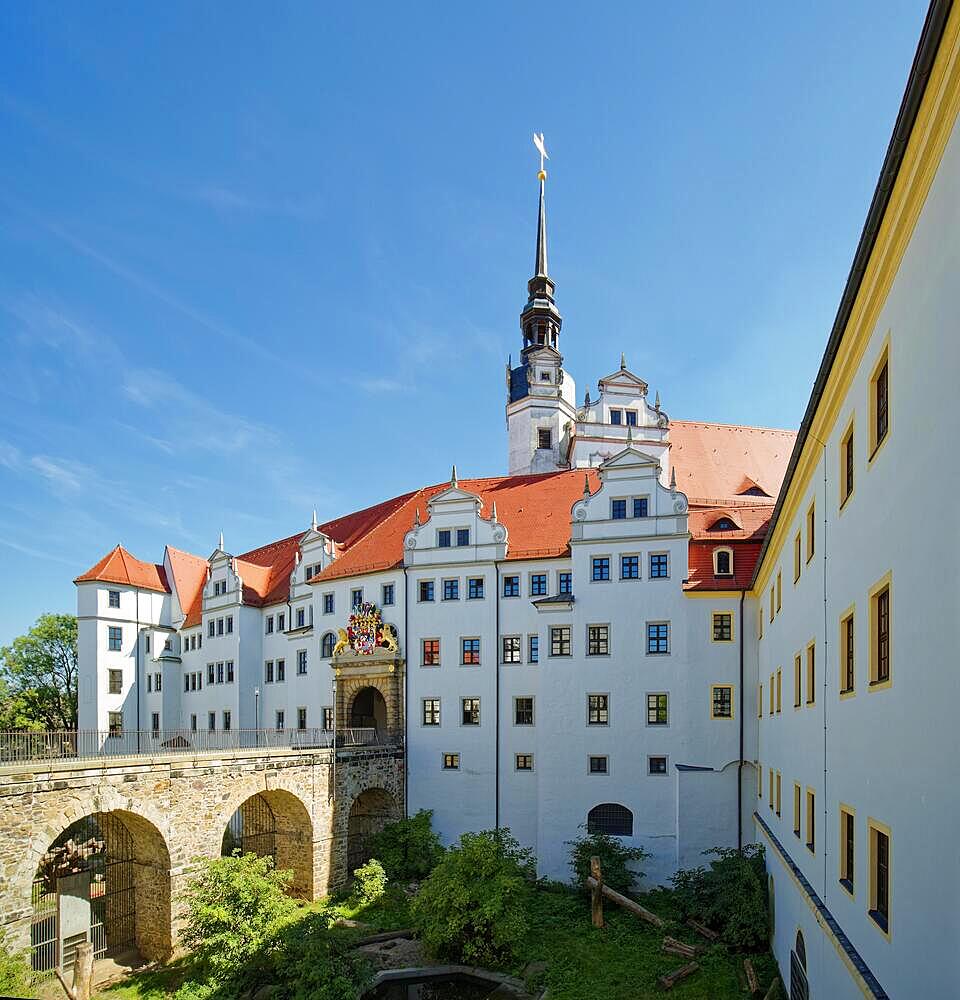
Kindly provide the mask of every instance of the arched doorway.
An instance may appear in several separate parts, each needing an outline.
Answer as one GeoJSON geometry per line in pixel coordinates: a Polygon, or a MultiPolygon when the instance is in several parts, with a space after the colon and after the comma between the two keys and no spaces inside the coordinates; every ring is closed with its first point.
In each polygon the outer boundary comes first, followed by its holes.
{"type": "Polygon", "coordinates": [[[381,788],[372,788],[361,793],[354,801],[350,809],[348,825],[347,862],[348,877],[371,857],[370,841],[375,834],[381,831],[386,824],[399,818],[400,813],[392,794],[381,788]]]}
{"type": "Polygon", "coordinates": [[[809,1000],[809,987],[806,972],[806,960],[805,943],[802,931],[798,929],[794,949],[791,953],[790,960],[790,1000],[809,1000]]]}
{"type": "Polygon", "coordinates": [[[227,856],[237,851],[243,854],[251,853],[261,857],[272,857],[277,869],[289,870],[294,874],[289,887],[290,894],[299,898],[312,899],[314,862],[313,827],[308,809],[297,796],[284,790],[271,790],[257,793],[247,798],[231,816],[226,826],[221,843],[221,855],[227,856]]]}
{"type": "Polygon", "coordinates": [[[78,944],[87,940],[93,944],[95,960],[113,956],[133,964],[138,954],[147,960],[165,960],[171,951],[170,898],[170,858],[164,838],[152,823],[130,812],[119,811],[89,814],[73,823],[54,840],[41,857],[32,883],[31,964],[37,977],[72,968],[78,944]]]}
{"type": "Polygon", "coordinates": [[[385,737],[387,733],[387,706],[383,694],[377,689],[373,687],[364,687],[357,692],[352,702],[349,720],[349,728],[372,728],[376,730],[377,737],[385,737]]]}

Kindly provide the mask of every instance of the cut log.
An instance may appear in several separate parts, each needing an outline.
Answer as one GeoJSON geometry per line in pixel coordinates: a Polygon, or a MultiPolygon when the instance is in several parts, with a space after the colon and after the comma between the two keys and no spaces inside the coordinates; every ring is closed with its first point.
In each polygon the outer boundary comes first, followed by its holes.
{"type": "MultiPolygon", "coordinates": [[[[607,898],[633,913],[642,919],[660,928],[664,927],[664,921],[658,916],[634,901],[605,885],[601,885],[601,893],[607,898]]],[[[593,890],[597,884],[594,878],[590,877],[586,881],[587,886],[593,890]]]]}
{"type": "Polygon", "coordinates": [[[667,990],[672,989],[675,984],[685,978],[691,975],[698,970],[699,966],[697,962],[692,962],[677,969],[672,972],[659,977],[658,983],[662,989],[667,990]]]}
{"type": "Polygon", "coordinates": [[[591,889],[591,905],[592,923],[594,927],[603,928],[604,924],[603,915],[603,884],[599,857],[595,856],[590,858],[591,876],[595,883],[591,889]]]}
{"type": "Polygon", "coordinates": [[[694,946],[687,944],[669,936],[663,939],[663,950],[668,953],[679,955],[688,958],[693,958],[697,955],[697,950],[694,946]]]}
{"type": "Polygon", "coordinates": [[[719,939],[719,934],[703,924],[691,918],[687,921],[688,925],[708,940],[715,941],[719,939]]]}
{"type": "Polygon", "coordinates": [[[758,978],[750,959],[746,958],[743,963],[749,989],[752,995],[758,994],[760,988],[758,978]]]}

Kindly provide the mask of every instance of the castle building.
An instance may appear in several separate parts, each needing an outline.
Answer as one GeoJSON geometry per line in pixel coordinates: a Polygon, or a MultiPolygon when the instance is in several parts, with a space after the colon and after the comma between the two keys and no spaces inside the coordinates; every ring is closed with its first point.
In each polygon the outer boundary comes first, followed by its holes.
{"type": "Polygon", "coordinates": [[[566,844],[585,825],[650,851],[646,885],[664,882],[677,868],[701,864],[704,849],[760,842],[765,846],[773,916],[773,948],[792,997],[950,996],[960,976],[950,900],[960,895],[960,872],[948,844],[960,816],[958,795],[942,776],[956,744],[950,712],[959,692],[945,623],[960,607],[950,512],[959,474],[946,445],[957,437],[955,395],[960,346],[952,331],[960,311],[960,8],[934,0],[854,263],[800,432],[672,420],[625,359],[579,402],[561,353],[561,317],[547,260],[546,175],[540,171],[535,264],[521,318],[520,363],[506,365],[507,475],[478,479],[445,478],[359,511],[309,526],[247,553],[228,553],[223,537],[207,558],[166,546],[160,563],[143,562],[119,546],[77,578],[80,656],[80,727],[114,741],[131,732],[148,746],[242,730],[293,741],[349,732],[405,745],[407,812],[428,808],[448,844],[465,831],[505,826],[535,850],[542,875],[568,879],[566,844]]]}

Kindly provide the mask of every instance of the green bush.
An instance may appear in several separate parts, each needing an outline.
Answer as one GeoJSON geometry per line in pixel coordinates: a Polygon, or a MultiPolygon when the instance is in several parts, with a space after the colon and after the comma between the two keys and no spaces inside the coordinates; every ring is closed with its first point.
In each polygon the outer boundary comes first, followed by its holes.
{"type": "Polygon", "coordinates": [[[274,1000],[356,1000],[371,978],[371,971],[366,962],[346,950],[346,946],[333,940],[328,930],[329,923],[326,914],[317,914],[289,926],[281,933],[281,944],[274,962],[277,973],[273,981],[281,987],[274,1000]]]}
{"type": "Polygon", "coordinates": [[[611,888],[622,893],[630,891],[636,880],[644,877],[644,873],[631,870],[628,866],[630,862],[641,863],[651,856],[642,847],[627,847],[617,838],[604,833],[587,833],[585,827],[581,826],[583,833],[574,840],[566,842],[570,849],[570,864],[576,884],[582,887],[590,871],[591,857],[599,857],[603,882],[611,888]]]}
{"type": "Polygon", "coordinates": [[[353,895],[360,904],[369,904],[383,896],[387,885],[387,877],[382,864],[376,859],[372,859],[354,871],[353,895]]]}
{"type": "Polygon", "coordinates": [[[444,850],[438,836],[431,828],[432,810],[421,810],[413,816],[388,824],[372,838],[371,847],[373,855],[380,860],[389,880],[393,882],[423,879],[432,872],[443,856],[444,850]]]}
{"type": "Polygon", "coordinates": [[[449,850],[420,889],[411,906],[412,920],[427,951],[433,956],[467,964],[496,965],[515,958],[528,929],[528,905],[536,870],[531,850],[523,849],[506,828],[501,830],[462,834],[458,846],[449,850]]]}
{"type": "Polygon", "coordinates": [[[0,996],[8,996],[25,997],[33,995],[31,988],[31,971],[29,963],[24,953],[12,952],[6,948],[2,930],[0,932],[0,996]]]}
{"type": "Polygon", "coordinates": [[[763,846],[747,845],[741,852],[734,849],[714,848],[704,854],[717,856],[708,867],[680,870],[673,876],[674,902],[682,918],[695,917],[718,931],[726,944],[743,948],[761,948],[767,944],[769,933],[768,905],[763,846]]]}

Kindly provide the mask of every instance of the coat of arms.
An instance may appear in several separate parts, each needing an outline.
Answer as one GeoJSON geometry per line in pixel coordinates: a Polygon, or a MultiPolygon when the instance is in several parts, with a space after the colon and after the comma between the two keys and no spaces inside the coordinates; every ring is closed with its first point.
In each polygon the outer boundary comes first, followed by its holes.
{"type": "Polygon", "coordinates": [[[399,648],[396,631],[393,625],[383,623],[380,609],[372,602],[364,602],[355,607],[348,621],[347,629],[338,629],[338,640],[333,651],[334,657],[349,648],[361,655],[370,655],[379,647],[384,647],[393,652],[398,652],[399,648]]]}

